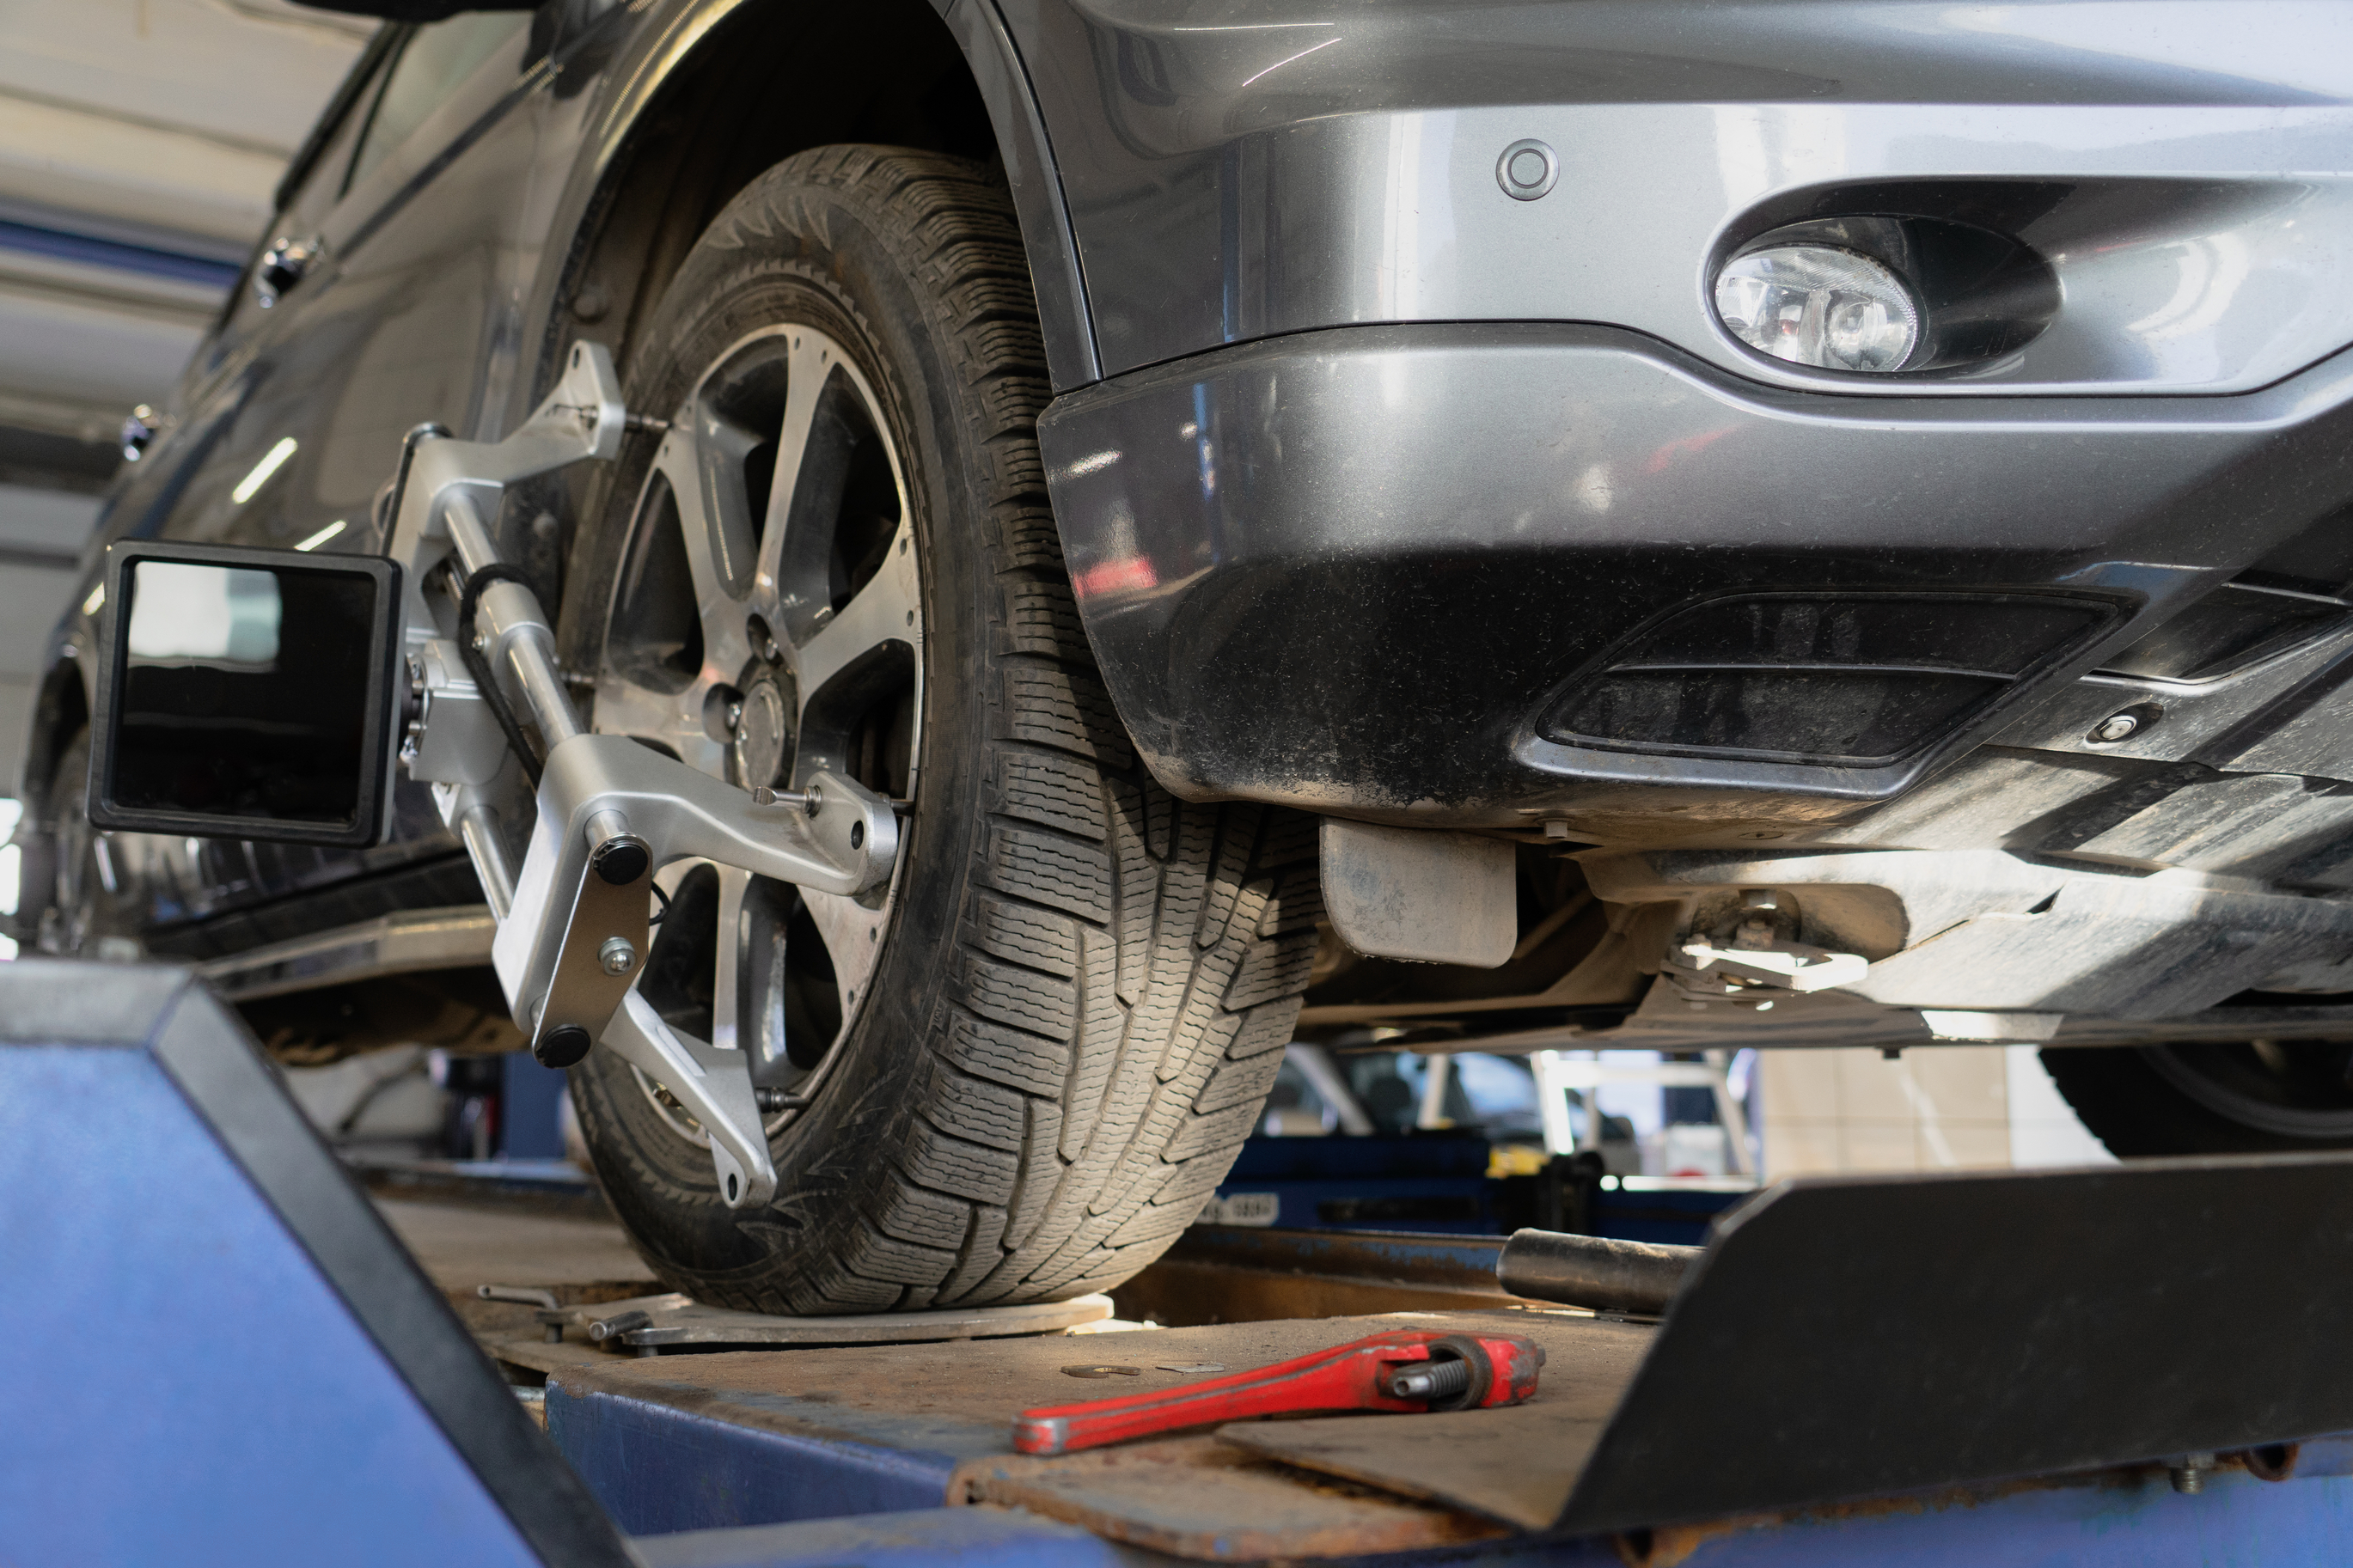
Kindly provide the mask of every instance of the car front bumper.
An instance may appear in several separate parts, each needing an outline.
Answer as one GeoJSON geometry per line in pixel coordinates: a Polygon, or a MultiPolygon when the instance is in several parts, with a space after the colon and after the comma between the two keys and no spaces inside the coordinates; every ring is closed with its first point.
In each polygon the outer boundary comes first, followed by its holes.
{"type": "MultiPolygon", "coordinates": [[[[1521,828],[1549,816],[1603,841],[1819,826],[1901,794],[1947,759],[2050,707],[2055,695],[2222,581],[2313,530],[2353,497],[2353,352],[2257,392],[2224,396],[1933,398],[1794,392],[1738,379],[1631,331],[1555,322],[1341,327],[1221,349],[1117,378],[1059,399],[1039,423],[1049,479],[1082,617],[1118,710],[1160,779],[1187,798],[1251,798],[1398,823],[1521,828]],[[1775,595],[1827,594],[1874,604],[1878,625],[1944,600],[2090,606],[2067,637],[2021,653],[2008,674],[1889,755],[1857,757],[1736,744],[1625,743],[1563,731],[1562,702],[1661,626],[1728,624],[1775,595]]],[[[1801,668],[1776,697],[1785,710],[1806,690],[1801,668]]],[[[1641,679],[1674,685],[1672,657],[1641,679]]],[[[1777,658],[1768,634],[1747,661],[1777,658]]]]}

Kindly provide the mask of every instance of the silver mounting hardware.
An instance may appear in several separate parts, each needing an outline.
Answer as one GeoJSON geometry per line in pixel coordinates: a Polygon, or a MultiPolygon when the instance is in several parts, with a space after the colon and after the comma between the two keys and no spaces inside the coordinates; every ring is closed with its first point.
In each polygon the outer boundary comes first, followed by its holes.
{"type": "Polygon", "coordinates": [[[603,1033],[601,1043],[670,1090],[707,1133],[723,1200],[731,1207],[764,1205],[774,1195],[776,1182],[759,1103],[741,1050],[718,1047],[673,1031],[634,988],[629,990],[603,1033]]]}
{"type": "Polygon", "coordinates": [[[1677,955],[1662,963],[1662,973],[1691,998],[1749,998],[1767,1003],[1776,994],[1808,993],[1856,984],[1865,976],[1870,964],[1862,955],[1835,952],[1799,942],[1779,941],[1744,930],[1731,947],[1719,948],[1704,936],[1680,945],[1677,955]]]}
{"type": "Polygon", "coordinates": [[[506,741],[451,639],[437,637],[426,641],[409,655],[418,699],[418,715],[413,725],[414,754],[406,761],[410,777],[427,783],[473,785],[488,784],[507,764],[509,754],[506,741]]]}
{"type": "Polygon", "coordinates": [[[554,655],[554,637],[534,592],[518,582],[493,579],[481,588],[472,628],[454,624],[458,586],[500,561],[491,528],[505,485],[586,459],[617,456],[624,429],[652,426],[626,414],[607,351],[581,342],[548,399],[504,442],[461,442],[435,428],[412,432],[396,481],[391,556],[402,564],[406,647],[421,687],[412,775],[431,784],[443,817],[461,834],[499,923],[492,958],[509,1001],[542,1063],[569,1068],[601,1043],[662,1086],[707,1133],[723,1198],[731,1207],[767,1203],[777,1182],[746,1052],[678,1034],[634,990],[649,952],[652,874],[664,864],[690,857],[832,894],[858,894],[887,882],[900,846],[894,803],[847,779],[822,773],[797,791],[743,790],[620,735],[592,733],[583,726],[554,655]],[[514,721],[535,731],[544,754],[535,799],[527,796],[491,696],[467,675],[455,638],[475,633],[514,721]],[[501,810],[536,813],[521,872],[508,864],[501,810]],[[427,597],[427,583],[446,584],[448,603],[427,597]]]}

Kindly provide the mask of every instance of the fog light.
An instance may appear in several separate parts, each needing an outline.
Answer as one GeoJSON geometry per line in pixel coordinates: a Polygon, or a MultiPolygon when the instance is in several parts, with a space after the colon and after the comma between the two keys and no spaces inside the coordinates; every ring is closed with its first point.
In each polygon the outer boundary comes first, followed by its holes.
{"type": "Polygon", "coordinates": [[[1726,328],[1747,345],[1784,361],[1826,369],[1867,372],[1894,372],[1905,364],[1921,338],[1920,310],[1905,280],[1887,266],[1858,253],[1822,245],[1773,246],[1734,258],[1718,274],[1715,287],[1715,306],[1726,328]]]}

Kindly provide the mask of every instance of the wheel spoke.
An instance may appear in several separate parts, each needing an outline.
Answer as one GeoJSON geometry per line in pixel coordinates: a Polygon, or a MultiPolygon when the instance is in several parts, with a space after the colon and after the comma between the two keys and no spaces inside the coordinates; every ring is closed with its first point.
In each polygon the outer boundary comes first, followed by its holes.
{"type": "Polygon", "coordinates": [[[920,595],[908,524],[902,521],[881,569],[837,613],[823,616],[805,637],[792,644],[788,652],[799,687],[804,709],[832,679],[872,650],[892,641],[914,645],[919,639],[920,595]]]}
{"type": "Polygon", "coordinates": [[[665,439],[656,464],[672,485],[704,640],[704,679],[711,681],[732,682],[749,657],[747,591],[753,537],[743,471],[743,453],[750,448],[740,431],[714,420],[699,418],[692,440],[674,429],[665,439]]]}
{"type": "Polygon", "coordinates": [[[794,329],[787,358],[786,402],[776,442],[776,459],[769,495],[765,499],[765,515],[751,600],[777,624],[789,624],[815,613],[824,603],[823,551],[828,541],[793,538],[794,503],[809,464],[811,438],[839,353],[829,339],[812,330],[794,329]]]}

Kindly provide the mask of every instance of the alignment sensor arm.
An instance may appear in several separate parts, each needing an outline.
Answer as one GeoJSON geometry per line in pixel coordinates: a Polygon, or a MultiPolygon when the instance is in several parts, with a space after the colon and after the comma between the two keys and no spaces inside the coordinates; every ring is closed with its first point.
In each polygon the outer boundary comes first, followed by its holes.
{"type": "Polygon", "coordinates": [[[569,1068],[600,1042],[659,1083],[707,1131],[722,1195],[731,1207],[768,1202],[776,1180],[745,1054],[679,1034],[635,990],[649,946],[652,876],[666,863],[694,857],[826,892],[854,895],[886,882],[896,860],[900,829],[890,802],[851,780],[821,773],[798,794],[753,795],[621,736],[588,732],[572,704],[546,617],[522,574],[500,560],[490,527],[505,485],[588,458],[613,458],[628,421],[608,353],[599,344],[575,343],[563,378],[528,421],[498,444],[461,442],[429,426],[411,434],[396,482],[392,555],[404,568],[405,641],[416,711],[400,753],[413,777],[434,784],[438,807],[466,845],[499,925],[492,957],[513,1015],[543,1064],[569,1068]],[[534,813],[533,833],[519,874],[509,860],[501,811],[534,813]],[[525,726],[537,731],[545,757],[533,755],[525,726]]]}

